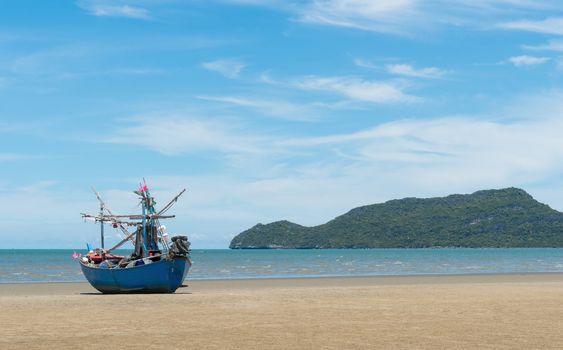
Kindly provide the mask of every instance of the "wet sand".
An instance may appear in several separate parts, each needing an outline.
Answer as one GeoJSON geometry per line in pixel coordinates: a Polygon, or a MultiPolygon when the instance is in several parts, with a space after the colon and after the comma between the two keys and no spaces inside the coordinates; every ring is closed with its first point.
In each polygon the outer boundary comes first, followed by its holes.
{"type": "Polygon", "coordinates": [[[209,349],[433,349],[441,348],[483,349],[563,349],[563,274],[508,274],[502,275],[287,279],[221,281],[190,281],[188,286],[171,295],[101,295],[85,283],[27,284],[0,284],[0,349],[66,349],[99,346],[119,348],[184,349],[192,348],[209,349]]]}

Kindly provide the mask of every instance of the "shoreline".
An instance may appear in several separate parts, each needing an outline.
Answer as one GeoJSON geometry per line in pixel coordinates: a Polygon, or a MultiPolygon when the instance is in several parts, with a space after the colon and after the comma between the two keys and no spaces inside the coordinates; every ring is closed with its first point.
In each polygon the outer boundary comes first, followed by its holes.
{"type": "MultiPolygon", "coordinates": [[[[175,294],[181,294],[187,291],[243,290],[272,288],[276,289],[291,288],[331,288],[392,286],[413,285],[440,285],[463,284],[496,284],[519,283],[563,283],[563,272],[524,272],[522,273],[492,273],[470,274],[446,274],[402,275],[351,276],[302,277],[292,278],[253,278],[227,279],[185,280],[186,288],[179,288],[175,294]]],[[[85,280],[84,282],[40,282],[0,283],[0,298],[4,296],[29,295],[68,295],[86,293],[99,293],[85,280]]]]}
{"type": "MultiPolygon", "coordinates": [[[[291,275],[289,276],[281,276],[253,277],[215,278],[196,278],[192,279],[188,276],[186,280],[194,282],[217,281],[229,281],[274,280],[311,279],[344,279],[367,278],[394,278],[427,277],[452,277],[475,276],[486,276],[505,275],[509,276],[514,275],[563,275],[563,270],[559,271],[536,271],[508,272],[488,272],[466,273],[439,273],[403,274],[357,275],[320,275],[298,276],[291,275]]],[[[0,282],[0,286],[14,284],[56,284],[89,283],[85,281],[24,281],[0,282]]]]}

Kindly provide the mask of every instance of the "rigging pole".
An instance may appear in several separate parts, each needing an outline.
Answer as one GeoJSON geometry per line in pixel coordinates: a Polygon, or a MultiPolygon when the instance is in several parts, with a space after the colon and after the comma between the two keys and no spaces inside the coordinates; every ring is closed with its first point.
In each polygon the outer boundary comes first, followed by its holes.
{"type": "Polygon", "coordinates": [[[163,207],[157,214],[157,215],[161,215],[165,212],[176,203],[178,199],[186,190],[187,189],[184,189],[170,201],[169,200],[168,204],[163,207]]]}
{"type": "Polygon", "coordinates": [[[142,219],[143,237],[143,241],[144,251],[143,255],[148,256],[148,248],[147,235],[147,231],[146,224],[147,226],[146,213],[146,196],[143,192],[142,207],[142,213],[143,217],[142,219]]]}
{"type": "MultiPolygon", "coordinates": [[[[108,215],[113,215],[112,211],[110,209],[105,203],[102,199],[99,193],[92,186],[92,190],[100,203],[101,208],[102,208],[107,211],[108,215]]],[[[125,237],[130,237],[129,239],[133,244],[134,245],[135,243],[129,232],[121,223],[117,223],[119,229],[121,230],[125,237]]],[[[102,231],[103,233],[103,229],[102,227],[102,231]]],[[[103,226],[103,221],[102,224],[103,226]]]]}
{"type": "MultiPolygon", "coordinates": [[[[101,236],[101,248],[104,249],[104,221],[102,220],[100,220],[101,236]]],[[[103,202],[100,202],[100,217],[103,217],[104,213],[104,206],[103,202]]]]}

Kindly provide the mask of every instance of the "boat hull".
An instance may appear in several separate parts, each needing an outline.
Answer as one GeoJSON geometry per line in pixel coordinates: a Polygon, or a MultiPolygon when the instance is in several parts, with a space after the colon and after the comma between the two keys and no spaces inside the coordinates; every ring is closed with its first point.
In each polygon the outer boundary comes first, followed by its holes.
{"type": "Polygon", "coordinates": [[[80,265],[83,273],[87,280],[94,288],[103,293],[171,293],[175,292],[177,288],[181,286],[186,275],[191,265],[187,258],[176,257],[172,259],[165,259],[148,264],[127,268],[111,268],[92,267],[81,262],[80,265]]]}

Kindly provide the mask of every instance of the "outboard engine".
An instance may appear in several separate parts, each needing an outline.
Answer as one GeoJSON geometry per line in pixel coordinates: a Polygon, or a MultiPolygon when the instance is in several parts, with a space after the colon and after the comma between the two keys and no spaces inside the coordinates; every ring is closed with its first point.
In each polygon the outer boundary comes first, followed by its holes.
{"type": "Polygon", "coordinates": [[[172,242],[172,245],[170,249],[171,254],[175,256],[187,256],[189,253],[190,243],[188,240],[187,236],[175,236],[171,238],[172,242]]]}

